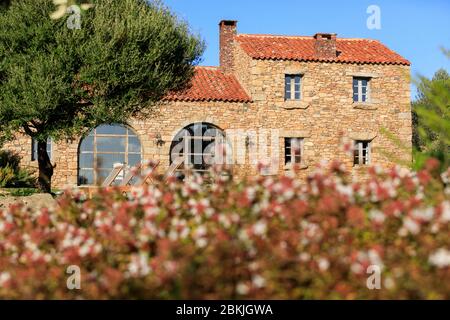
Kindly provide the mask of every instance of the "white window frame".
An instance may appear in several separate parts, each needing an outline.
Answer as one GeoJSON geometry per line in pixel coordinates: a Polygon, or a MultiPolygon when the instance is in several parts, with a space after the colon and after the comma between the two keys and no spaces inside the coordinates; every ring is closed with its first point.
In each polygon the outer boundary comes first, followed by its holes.
{"type": "Polygon", "coordinates": [[[302,164],[304,161],[303,157],[304,155],[303,149],[304,143],[304,138],[300,137],[284,137],[284,144],[283,148],[284,148],[285,161],[285,166],[291,166],[297,164],[302,164]],[[295,140],[299,142],[300,151],[300,155],[295,155],[294,151],[292,147],[292,141],[295,140]],[[291,140],[290,141],[289,154],[291,162],[287,162],[286,157],[288,155],[286,152],[287,147],[286,144],[287,139],[291,140]],[[300,161],[296,162],[296,157],[300,157],[300,161]]]}
{"type": "Polygon", "coordinates": [[[371,99],[371,92],[370,88],[371,78],[369,77],[353,77],[352,86],[352,98],[354,103],[369,103],[371,99]],[[363,86],[362,83],[363,79],[367,81],[366,92],[366,100],[362,102],[362,97],[363,95],[362,90],[363,86]],[[356,102],[354,99],[354,81],[357,80],[357,84],[358,90],[357,96],[358,98],[356,102]]]}
{"type": "Polygon", "coordinates": [[[354,145],[354,149],[353,160],[354,166],[367,165],[371,164],[372,150],[372,141],[364,140],[355,140],[354,145]],[[364,150],[364,144],[367,143],[367,147],[365,148],[366,152],[365,158],[363,154],[364,150]],[[358,152],[358,162],[355,161],[355,153],[358,152]]]}
{"type": "Polygon", "coordinates": [[[285,101],[298,101],[302,100],[302,78],[303,78],[302,74],[285,74],[284,83],[284,97],[285,101]],[[298,90],[299,97],[297,100],[295,97],[295,92],[296,94],[295,87],[295,78],[299,76],[299,92],[298,90]],[[290,79],[290,98],[286,97],[286,78],[289,77],[290,79]]]}

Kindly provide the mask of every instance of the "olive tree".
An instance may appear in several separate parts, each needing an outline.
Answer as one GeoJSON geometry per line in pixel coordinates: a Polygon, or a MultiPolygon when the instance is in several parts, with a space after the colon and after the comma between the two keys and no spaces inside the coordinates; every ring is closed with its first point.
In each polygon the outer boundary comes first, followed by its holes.
{"type": "Polygon", "coordinates": [[[94,0],[92,8],[78,12],[79,28],[71,28],[67,21],[75,13],[71,12],[59,19],[49,18],[57,9],[51,0],[13,0],[8,8],[0,12],[0,140],[13,139],[16,134],[23,133],[36,140],[39,170],[38,183],[40,189],[45,192],[51,192],[51,179],[54,169],[46,151],[46,142],[49,137],[57,141],[83,134],[102,123],[124,122],[131,117],[145,116],[151,113],[157,103],[169,92],[183,89],[188,84],[205,46],[198,36],[192,34],[187,25],[160,3],[142,0],[94,0]]]}

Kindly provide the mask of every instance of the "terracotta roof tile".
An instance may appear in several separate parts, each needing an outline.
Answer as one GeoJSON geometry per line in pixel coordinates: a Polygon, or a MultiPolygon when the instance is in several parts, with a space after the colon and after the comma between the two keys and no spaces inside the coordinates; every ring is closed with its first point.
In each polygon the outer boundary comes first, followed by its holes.
{"type": "Polygon", "coordinates": [[[393,64],[410,65],[410,62],[385,46],[377,40],[363,39],[355,39],[337,38],[336,46],[339,53],[337,57],[333,59],[320,59],[314,56],[314,43],[315,39],[312,37],[290,36],[254,35],[240,34],[235,38],[248,55],[255,59],[287,60],[308,61],[323,61],[349,63],[393,64]]]}
{"type": "Polygon", "coordinates": [[[174,101],[214,101],[237,102],[250,102],[251,98],[247,94],[241,86],[235,76],[226,74],[216,67],[196,67],[194,76],[189,87],[183,91],[169,94],[165,100],[174,101]]]}

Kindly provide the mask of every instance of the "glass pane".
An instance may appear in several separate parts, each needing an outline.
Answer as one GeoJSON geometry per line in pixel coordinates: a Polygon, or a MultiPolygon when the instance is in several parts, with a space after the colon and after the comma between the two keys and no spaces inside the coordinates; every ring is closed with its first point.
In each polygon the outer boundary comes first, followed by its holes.
{"type": "Polygon", "coordinates": [[[361,82],[362,86],[367,86],[368,82],[368,80],[366,79],[362,79],[361,82]]]}
{"type": "Polygon", "coordinates": [[[112,170],[99,169],[101,170],[97,170],[97,183],[99,184],[103,183],[103,182],[109,175],[111,171],[112,170]]]}
{"type": "Polygon", "coordinates": [[[136,136],[136,133],[132,130],[129,128],[128,129],[128,136],[136,136]]]}
{"type": "Polygon", "coordinates": [[[81,152],[86,151],[91,151],[91,153],[94,149],[93,150],[93,145],[94,137],[92,136],[88,136],[84,138],[81,144],[80,149],[81,152]]]}
{"type": "Polygon", "coordinates": [[[136,137],[129,137],[128,144],[128,151],[131,152],[141,152],[141,145],[139,139],[136,137]]]}
{"type": "Polygon", "coordinates": [[[358,80],[359,79],[355,78],[353,80],[353,87],[357,87],[358,85],[358,80]]]}
{"type": "Polygon", "coordinates": [[[94,184],[93,171],[94,170],[89,170],[83,169],[79,171],[78,184],[81,185],[85,185],[94,184]]]}
{"type": "Polygon", "coordinates": [[[285,99],[287,100],[291,99],[291,78],[290,76],[286,76],[285,79],[285,99]]]}
{"type": "Polygon", "coordinates": [[[51,158],[52,142],[51,138],[48,138],[47,141],[47,153],[48,153],[50,158],[51,158]]]}
{"type": "Polygon", "coordinates": [[[358,102],[358,94],[357,93],[353,95],[353,100],[354,102],[358,102]]]}
{"type": "Polygon", "coordinates": [[[302,76],[299,75],[295,76],[295,86],[294,84],[295,90],[294,88],[295,92],[295,99],[300,99],[300,85],[301,77],[302,76]]]}
{"type": "MultiPolygon", "coordinates": [[[[38,141],[34,139],[32,139],[32,161],[37,160],[38,158],[38,141]]],[[[46,147],[47,153],[50,159],[52,159],[52,142],[51,138],[48,138],[47,141],[47,145],[46,147]]]]}
{"type": "Polygon", "coordinates": [[[285,78],[285,83],[286,85],[290,85],[291,81],[291,76],[286,75],[285,78]]]}
{"type": "Polygon", "coordinates": [[[289,138],[285,138],[285,164],[287,164],[291,162],[291,139],[289,138]]]}
{"type": "Polygon", "coordinates": [[[128,165],[130,166],[134,166],[139,163],[141,162],[141,155],[139,154],[129,154],[128,157],[128,165]]]}
{"type": "Polygon", "coordinates": [[[96,134],[107,134],[122,135],[126,135],[127,129],[125,126],[119,125],[101,125],[96,128],[96,134]]]}
{"type": "Polygon", "coordinates": [[[92,153],[82,153],[81,155],[80,153],[79,166],[81,168],[94,168],[94,154],[92,153]]]}
{"type": "Polygon", "coordinates": [[[114,168],[114,164],[121,163],[121,164],[125,163],[125,154],[122,154],[117,153],[113,154],[97,154],[97,167],[100,168],[107,169],[110,171],[114,168]]]}
{"type": "Polygon", "coordinates": [[[96,138],[97,146],[97,152],[124,152],[127,150],[125,149],[126,143],[126,138],[124,137],[98,137],[96,138]]]}

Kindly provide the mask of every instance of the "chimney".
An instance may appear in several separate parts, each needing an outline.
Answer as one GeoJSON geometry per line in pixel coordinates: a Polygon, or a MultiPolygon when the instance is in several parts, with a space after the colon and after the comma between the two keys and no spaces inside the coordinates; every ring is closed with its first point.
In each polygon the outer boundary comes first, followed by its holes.
{"type": "Polygon", "coordinates": [[[336,40],[336,33],[316,33],[314,36],[315,41],[314,45],[315,53],[315,57],[323,59],[334,59],[337,57],[336,40]]]}
{"type": "Polygon", "coordinates": [[[234,66],[234,37],[237,33],[237,21],[231,20],[223,20],[219,23],[220,39],[220,66],[223,72],[228,73],[232,73],[234,66]]]}

